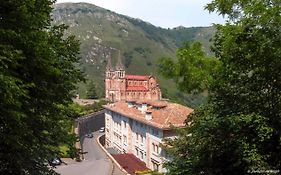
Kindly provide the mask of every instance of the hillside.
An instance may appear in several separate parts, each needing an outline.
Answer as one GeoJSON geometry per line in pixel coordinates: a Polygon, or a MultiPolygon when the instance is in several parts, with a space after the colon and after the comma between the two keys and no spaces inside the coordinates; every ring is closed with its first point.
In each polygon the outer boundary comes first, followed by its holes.
{"type": "MultiPolygon", "coordinates": [[[[102,94],[104,86],[103,80],[107,57],[111,56],[114,64],[118,56],[118,52],[120,49],[121,56],[127,72],[133,74],[151,74],[156,76],[161,86],[165,91],[169,92],[169,96],[174,96],[177,92],[174,83],[170,80],[166,80],[157,74],[157,60],[161,57],[166,56],[171,57],[175,57],[176,49],[181,46],[183,42],[192,40],[201,41],[207,53],[209,53],[209,40],[214,32],[214,28],[210,27],[196,27],[188,28],[180,27],[172,29],[165,29],[156,27],[149,23],[113,12],[96,6],[91,4],[83,3],[63,3],[54,5],[53,16],[54,24],[65,24],[69,26],[66,35],[74,34],[81,43],[81,62],[80,66],[85,73],[87,78],[95,81],[100,95],[102,94]]],[[[83,83],[79,87],[79,92],[82,97],[85,95],[86,87],[83,83]]]]}

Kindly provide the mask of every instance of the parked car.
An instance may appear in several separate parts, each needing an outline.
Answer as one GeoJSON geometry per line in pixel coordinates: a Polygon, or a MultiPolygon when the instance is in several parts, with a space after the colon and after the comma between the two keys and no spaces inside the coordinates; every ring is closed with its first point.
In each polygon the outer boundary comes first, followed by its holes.
{"type": "Polygon", "coordinates": [[[58,165],[61,165],[62,162],[60,158],[54,158],[50,160],[49,163],[50,165],[54,167],[58,165]]]}
{"type": "Polygon", "coordinates": [[[91,133],[89,133],[85,135],[87,136],[85,137],[89,138],[93,138],[93,134],[91,133]]]}
{"type": "Polygon", "coordinates": [[[105,130],[104,126],[103,128],[102,126],[99,130],[100,133],[103,133],[105,130]]]}

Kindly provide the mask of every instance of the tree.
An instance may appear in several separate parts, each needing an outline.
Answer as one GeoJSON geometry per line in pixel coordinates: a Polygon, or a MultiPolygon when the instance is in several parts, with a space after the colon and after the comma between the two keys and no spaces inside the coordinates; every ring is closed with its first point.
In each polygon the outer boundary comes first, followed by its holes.
{"type": "Polygon", "coordinates": [[[75,68],[74,63],[78,61],[79,44],[73,36],[68,37],[64,37],[65,26],[50,26],[50,13],[52,9],[53,0],[10,0],[1,2],[0,9],[0,97],[0,159],[0,170],[1,174],[29,174],[33,175],[48,174],[55,174],[55,172],[46,165],[46,161],[60,154],[56,147],[62,143],[66,142],[70,143],[73,137],[64,127],[65,120],[68,120],[68,110],[67,106],[71,103],[72,94],[70,92],[74,89],[77,82],[83,79],[80,71],[75,68]]]}
{"type": "Polygon", "coordinates": [[[89,81],[87,91],[87,95],[86,93],[87,98],[92,99],[97,99],[98,97],[97,93],[96,92],[96,87],[94,83],[94,81],[89,81]]]}
{"type": "Polygon", "coordinates": [[[209,99],[207,104],[196,110],[194,114],[189,117],[186,122],[189,125],[184,129],[179,131],[179,135],[178,139],[166,141],[173,147],[167,151],[175,158],[172,162],[167,163],[170,174],[245,174],[257,171],[267,175],[269,169],[275,173],[280,172],[281,166],[281,80],[280,72],[281,62],[281,35],[280,31],[281,27],[281,8],[279,0],[248,0],[244,1],[236,0],[225,1],[213,0],[206,8],[211,11],[215,11],[228,17],[228,22],[224,25],[217,25],[217,32],[214,38],[214,44],[212,49],[217,57],[221,62],[217,72],[212,75],[212,80],[209,84],[209,99]]]}
{"type": "Polygon", "coordinates": [[[203,52],[201,43],[197,42],[192,43],[185,43],[183,47],[179,48],[177,51],[177,61],[175,62],[170,58],[162,58],[159,63],[159,70],[162,75],[167,78],[173,78],[176,83],[181,91],[189,93],[198,93],[203,91],[207,89],[210,81],[212,81],[212,75],[215,71],[219,64],[218,60],[214,58],[206,56],[207,55],[203,52]]]}

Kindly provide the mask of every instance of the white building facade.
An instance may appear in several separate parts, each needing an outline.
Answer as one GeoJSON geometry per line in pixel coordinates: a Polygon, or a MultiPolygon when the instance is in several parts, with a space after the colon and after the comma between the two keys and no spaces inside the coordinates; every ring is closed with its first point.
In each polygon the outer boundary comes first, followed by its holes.
{"type": "Polygon", "coordinates": [[[164,101],[146,101],[124,102],[120,101],[115,103],[103,106],[106,110],[105,115],[105,132],[106,138],[105,143],[107,148],[115,148],[120,153],[132,153],[146,164],[146,166],[152,170],[156,170],[160,172],[166,172],[162,165],[164,162],[168,160],[165,152],[160,146],[164,138],[175,137],[176,133],[170,129],[171,124],[177,127],[182,127],[186,124],[184,122],[186,118],[193,110],[187,107],[177,104],[164,101]]]}

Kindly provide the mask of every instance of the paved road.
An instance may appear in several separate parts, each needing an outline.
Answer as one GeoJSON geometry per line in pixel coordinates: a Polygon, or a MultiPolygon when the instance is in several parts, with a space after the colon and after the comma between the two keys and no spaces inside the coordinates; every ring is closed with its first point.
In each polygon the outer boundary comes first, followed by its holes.
{"type": "Polygon", "coordinates": [[[110,160],[97,143],[96,138],[101,134],[97,131],[105,125],[104,111],[101,111],[94,114],[88,115],[90,116],[78,118],[76,122],[79,126],[79,135],[82,146],[84,152],[88,152],[84,156],[85,160],[81,162],[77,162],[73,161],[68,162],[68,165],[61,165],[56,168],[56,171],[62,175],[124,175],[124,173],[115,166],[110,160]],[[87,138],[83,136],[88,133],[93,133],[94,137],[92,138],[87,138]],[[113,173],[111,172],[113,167],[113,173]]]}
{"type": "Polygon", "coordinates": [[[106,155],[101,149],[98,144],[97,145],[96,139],[100,134],[98,131],[94,133],[94,137],[92,138],[85,138],[83,144],[83,146],[84,152],[88,152],[84,155],[85,160],[81,162],[74,162],[67,165],[63,165],[56,167],[56,171],[62,175],[110,175],[112,170],[112,163],[108,157],[106,155]]]}

